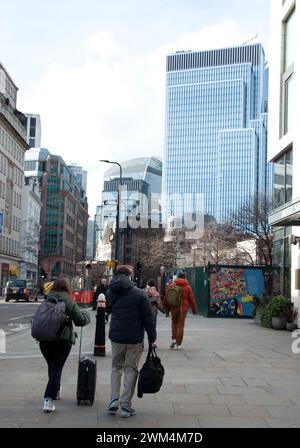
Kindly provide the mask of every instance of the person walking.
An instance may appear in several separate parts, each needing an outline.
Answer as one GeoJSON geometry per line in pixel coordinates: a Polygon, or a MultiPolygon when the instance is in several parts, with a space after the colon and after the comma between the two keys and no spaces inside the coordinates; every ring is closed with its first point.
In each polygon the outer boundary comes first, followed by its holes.
{"type": "Polygon", "coordinates": [[[176,307],[172,308],[168,305],[167,300],[168,291],[172,286],[172,284],[167,288],[164,299],[164,307],[171,312],[172,330],[172,341],[170,347],[172,349],[183,349],[182,343],[184,334],[184,329],[186,316],[190,307],[191,307],[194,315],[197,314],[196,301],[194,296],[193,291],[186,278],[184,271],[178,274],[178,278],[174,280],[174,283],[182,289],[182,301],[181,306],[176,307]]]}
{"type": "Polygon", "coordinates": [[[165,314],[166,311],[165,311],[159,292],[157,291],[155,281],[151,278],[147,283],[146,287],[144,289],[145,292],[151,305],[154,315],[155,327],[157,324],[157,318],[158,310],[165,314]]]}
{"type": "Polygon", "coordinates": [[[138,375],[138,366],[145,346],[143,345],[145,329],[148,337],[149,344],[153,344],[156,339],[156,331],[153,313],[148,299],[144,291],[134,286],[131,280],[132,272],[127,266],[121,266],[117,270],[115,275],[106,294],[107,302],[107,311],[111,316],[109,335],[111,341],[112,353],[111,388],[111,400],[106,411],[110,414],[116,414],[120,406],[120,417],[125,418],[135,415],[136,413],[132,406],[132,399],[134,392],[138,375]],[[122,373],[124,376],[124,387],[121,396],[120,394],[122,373]]]}
{"type": "Polygon", "coordinates": [[[83,327],[90,322],[90,318],[88,312],[80,309],[76,303],[70,299],[70,289],[67,279],[61,278],[51,283],[51,288],[46,289],[48,301],[54,298],[65,303],[66,324],[60,336],[58,341],[53,342],[45,341],[40,341],[39,346],[43,356],[47,362],[48,368],[48,382],[45,390],[43,412],[51,412],[55,410],[54,400],[59,400],[61,397],[61,379],[63,368],[71,350],[72,346],[75,342],[76,335],[73,331],[73,323],[77,326],[83,327]]]}

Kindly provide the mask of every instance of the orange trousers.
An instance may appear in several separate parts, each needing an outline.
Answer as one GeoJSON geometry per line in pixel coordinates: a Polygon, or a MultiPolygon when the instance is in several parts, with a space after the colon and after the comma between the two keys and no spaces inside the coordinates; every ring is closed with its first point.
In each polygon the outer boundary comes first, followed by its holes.
{"type": "Polygon", "coordinates": [[[172,329],[172,340],[176,340],[176,345],[181,345],[182,343],[184,332],[185,319],[186,319],[187,312],[183,312],[182,313],[181,308],[176,308],[172,310],[171,309],[172,329]]]}

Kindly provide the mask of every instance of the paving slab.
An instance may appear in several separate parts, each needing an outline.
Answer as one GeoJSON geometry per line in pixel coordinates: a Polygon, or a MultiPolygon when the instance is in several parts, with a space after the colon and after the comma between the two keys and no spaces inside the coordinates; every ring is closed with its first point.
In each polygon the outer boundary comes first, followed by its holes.
{"type": "Polygon", "coordinates": [[[241,396],[237,395],[232,395],[224,394],[226,395],[218,394],[209,394],[208,396],[211,403],[216,404],[247,404],[246,402],[241,396]]]}
{"type": "Polygon", "coordinates": [[[175,415],[192,415],[196,416],[203,415],[208,415],[221,416],[230,415],[228,407],[225,405],[214,404],[188,403],[175,403],[174,405],[175,415]]]}

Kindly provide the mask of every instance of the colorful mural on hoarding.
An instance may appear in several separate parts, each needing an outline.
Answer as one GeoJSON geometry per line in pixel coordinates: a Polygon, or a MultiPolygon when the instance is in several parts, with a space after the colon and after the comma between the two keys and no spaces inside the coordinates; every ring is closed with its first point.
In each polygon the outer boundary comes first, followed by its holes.
{"type": "Polygon", "coordinates": [[[210,313],[220,317],[231,316],[252,317],[254,308],[253,297],[262,298],[264,291],[264,286],[263,271],[260,269],[247,268],[221,267],[212,267],[209,274],[210,288],[210,313]]]}

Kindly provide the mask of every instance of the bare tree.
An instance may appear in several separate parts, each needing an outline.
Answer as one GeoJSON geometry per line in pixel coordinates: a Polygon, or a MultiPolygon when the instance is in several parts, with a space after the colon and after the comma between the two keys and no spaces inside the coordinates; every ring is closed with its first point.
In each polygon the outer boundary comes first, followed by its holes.
{"type": "Polygon", "coordinates": [[[21,246],[23,253],[24,259],[28,258],[33,259],[37,261],[39,252],[39,241],[40,225],[32,218],[30,218],[29,222],[24,234],[23,235],[23,240],[21,246]]]}
{"type": "Polygon", "coordinates": [[[232,214],[231,221],[232,226],[241,234],[256,240],[258,264],[268,266],[272,266],[272,258],[273,236],[271,232],[271,229],[268,223],[268,215],[272,208],[272,200],[266,196],[260,196],[256,195],[243,204],[238,211],[232,214]]]}

